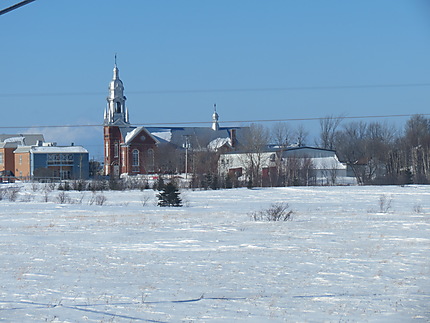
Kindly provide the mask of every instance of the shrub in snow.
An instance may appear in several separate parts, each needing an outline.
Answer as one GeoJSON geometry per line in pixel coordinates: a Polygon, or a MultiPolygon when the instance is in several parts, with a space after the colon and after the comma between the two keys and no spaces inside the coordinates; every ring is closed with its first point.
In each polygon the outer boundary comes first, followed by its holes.
{"type": "Polygon", "coordinates": [[[94,192],[99,191],[103,191],[108,189],[109,188],[109,184],[106,181],[98,179],[97,180],[93,180],[89,182],[87,186],[90,191],[94,192]]]}
{"type": "Polygon", "coordinates": [[[33,192],[37,192],[39,189],[39,183],[35,182],[34,181],[31,185],[31,188],[33,192]]]}
{"type": "Polygon", "coordinates": [[[69,196],[63,191],[62,191],[57,195],[56,199],[59,204],[62,204],[71,203],[71,200],[69,196]]]}
{"type": "Polygon", "coordinates": [[[76,180],[72,181],[72,189],[80,192],[86,190],[88,185],[86,181],[81,179],[80,180],[76,180]]]}
{"type": "Polygon", "coordinates": [[[422,206],[419,204],[415,204],[413,208],[415,213],[419,214],[422,213],[422,206]]]}
{"type": "Polygon", "coordinates": [[[387,198],[385,195],[381,195],[379,199],[379,205],[380,213],[387,213],[391,207],[392,200],[391,198],[387,198]]]}
{"type": "Polygon", "coordinates": [[[182,201],[180,197],[178,196],[180,195],[179,191],[177,187],[173,182],[169,182],[168,184],[164,185],[164,187],[161,192],[157,194],[158,202],[158,206],[165,207],[169,206],[177,207],[181,207],[182,205],[182,201]]]}
{"type": "Polygon", "coordinates": [[[60,183],[58,187],[58,190],[68,191],[71,190],[71,187],[68,181],[63,182],[65,183],[60,183]]]}
{"type": "Polygon", "coordinates": [[[96,205],[103,206],[107,199],[103,194],[100,194],[95,197],[95,201],[96,205]]]}
{"type": "Polygon", "coordinates": [[[42,201],[44,202],[48,202],[49,200],[49,193],[51,192],[48,187],[45,187],[42,194],[42,201]]]}
{"type": "Polygon", "coordinates": [[[5,190],[4,195],[9,201],[14,202],[17,200],[20,189],[19,187],[9,187],[5,190]]]}
{"type": "Polygon", "coordinates": [[[122,191],[126,188],[124,183],[125,182],[120,179],[115,177],[110,177],[109,182],[109,189],[112,190],[122,191]]]}
{"type": "Polygon", "coordinates": [[[291,215],[293,214],[293,211],[289,209],[289,204],[287,203],[273,203],[269,208],[265,209],[255,212],[250,213],[252,219],[256,221],[286,221],[291,219],[291,215]]]}
{"type": "Polygon", "coordinates": [[[144,207],[146,206],[148,201],[150,200],[150,196],[146,195],[145,195],[141,197],[142,206],[144,207]]]}
{"type": "Polygon", "coordinates": [[[104,205],[107,200],[106,196],[102,194],[96,194],[94,192],[88,203],[90,205],[91,205],[95,204],[100,206],[104,205]]]}
{"type": "Polygon", "coordinates": [[[23,202],[31,202],[34,198],[35,197],[31,194],[26,194],[22,196],[20,201],[23,202]]]}

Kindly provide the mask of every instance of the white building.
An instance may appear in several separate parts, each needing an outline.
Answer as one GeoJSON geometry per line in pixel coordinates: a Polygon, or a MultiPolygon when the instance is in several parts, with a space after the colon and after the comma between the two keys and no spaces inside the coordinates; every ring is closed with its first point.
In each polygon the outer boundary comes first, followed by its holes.
{"type": "Polygon", "coordinates": [[[274,177],[283,175],[285,181],[289,183],[295,182],[291,177],[300,176],[304,177],[306,181],[298,181],[299,185],[310,185],[319,184],[323,185],[334,184],[349,184],[354,182],[353,178],[347,176],[347,169],[346,165],[340,162],[335,151],[331,150],[309,147],[290,147],[285,149],[276,148],[268,149],[258,153],[250,152],[237,151],[225,153],[220,155],[218,166],[220,176],[233,176],[243,181],[248,181],[252,173],[261,176],[261,181],[263,185],[274,185],[274,177]]]}

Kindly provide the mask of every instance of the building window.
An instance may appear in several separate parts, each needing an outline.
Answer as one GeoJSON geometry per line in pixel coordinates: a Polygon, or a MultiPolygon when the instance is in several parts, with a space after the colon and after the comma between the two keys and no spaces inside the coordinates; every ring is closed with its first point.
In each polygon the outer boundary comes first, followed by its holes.
{"type": "Polygon", "coordinates": [[[73,164],[74,161],[73,154],[48,154],[47,157],[47,161],[48,165],[56,165],[73,164]]]}
{"type": "Polygon", "coordinates": [[[132,166],[139,166],[139,151],[136,149],[132,151],[132,166]]]}
{"type": "Polygon", "coordinates": [[[4,153],[2,152],[0,152],[0,165],[3,165],[4,161],[3,158],[4,160],[4,153]]]}
{"type": "Polygon", "coordinates": [[[122,151],[122,155],[121,153],[122,157],[121,160],[122,158],[122,167],[125,167],[126,165],[125,155],[125,151],[123,149],[122,151]]]}
{"type": "Polygon", "coordinates": [[[20,155],[19,158],[19,165],[22,165],[22,161],[23,161],[22,155],[20,155]]]}
{"type": "Polygon", "coordinates": [[[115,142],[114,147],[114,156],[115,158],[119,157],[119,146],[118,142],[115,142]]]}
{"type": "Polygon", "coordinates": [[[107,141],[105,144],[105,156],[108,157],[109,155],[109,145],[107,141]]]}
{"type": "Polygon", "coordinates": [[[148,149],[147,153],[148,157],[147,159],[148,169],[149,172],[154,172],[154,167],[155,161],[154,150],[152,149],[148,149]]]}

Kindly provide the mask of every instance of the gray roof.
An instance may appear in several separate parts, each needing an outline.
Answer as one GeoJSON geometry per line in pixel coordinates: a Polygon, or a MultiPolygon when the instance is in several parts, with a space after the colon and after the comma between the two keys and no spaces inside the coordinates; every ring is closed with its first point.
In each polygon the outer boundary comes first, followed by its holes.
{"type": "Polygon", "coordinates": [[[18,146],[27,146],[36,145],[38,141],[44,141],[44,138],[42,134],[0,134],[0,143],[8,143],[14,142],[18,146]]]}
{"type": "Polygon", "coordinates": [[[17,142],[0,142],[0,148],[16,148],[18,146],[17,142]]]}
{"type": "Polygon", "coordinates": [[[198,150],[207,148],[212,141],[221,138],[231,138],[231,134],[233,130],[236,132],[236,137],[237,143],[243,142],[243,138],[246,131],[250,128],[246,127],[220,127],[218,131],[208,127],[147,127],[146,129],[155,137],[159,140],[160,143],[171,143],[181,149],[186,144],[187,138],[191,147],[190,148],[198,150]]]}
{"type": "Polygon", "coordinates": [[[51,153],[73,153],[88,154],[87,150],[81,146],[20,146],[13,152],[18,153],[27,153],[29,152],[42,154],[51,153]]]}

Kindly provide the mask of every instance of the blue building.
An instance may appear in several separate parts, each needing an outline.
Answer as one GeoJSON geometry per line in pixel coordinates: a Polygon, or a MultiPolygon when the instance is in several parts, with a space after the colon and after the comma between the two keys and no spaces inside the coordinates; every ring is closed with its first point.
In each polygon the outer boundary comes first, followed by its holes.
{"type": "Polygon", "coordinates": [[[46,178],[69,179],[89,179],[89,154],[87,150],[81,146],[60,146],[41,144],[34,146],[25,146],[19,147],[14,151],[15,159],[15,165],[16,169],[15,176],[19,178],[46,178]]]}

